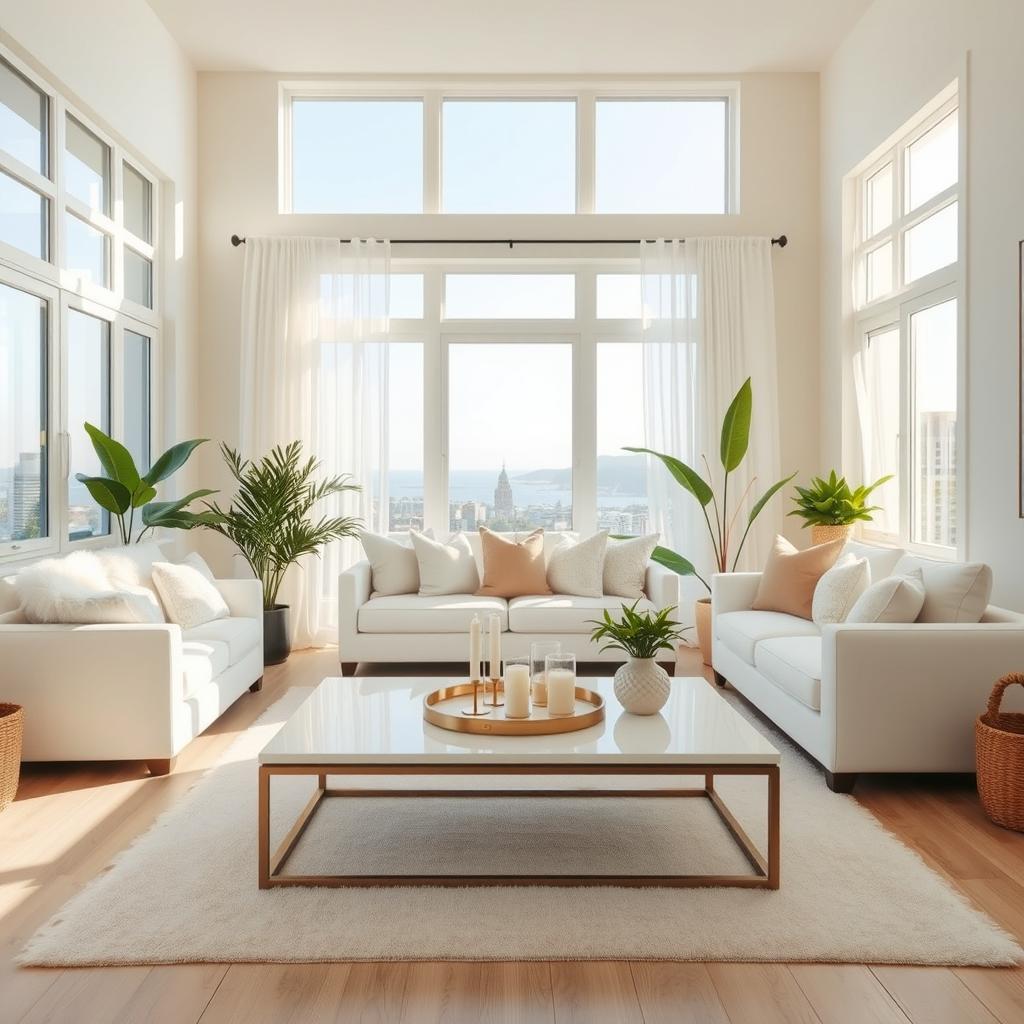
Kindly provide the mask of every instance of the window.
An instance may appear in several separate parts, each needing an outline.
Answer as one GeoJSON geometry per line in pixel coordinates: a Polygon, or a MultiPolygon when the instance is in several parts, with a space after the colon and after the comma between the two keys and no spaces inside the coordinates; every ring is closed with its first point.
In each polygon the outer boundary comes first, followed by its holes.
{"type": "Polygon", "coordinates": [[[292,211],[298,213],[419,213],[423,211],[423,103],[417,99],[294,99],[291,110],[291,177],[292,211]]]}
{"type": "Polygon", "coordinates": [[[106,288],[110,278],[110,250],[109,237],[103,232],[94,228],[74,214],[69,212],[65,216],[65,232],[66,246],[65,267],[77,280],[78,284],[89,283],[106,288]]]}
{"type": "Polygon", "coordinates": [[[596,280],[596,315],[598,319],[639,319],[642,314],[642,294],[641,275],[617,273],[615,274],[598,274],[596,280]]]}
{"type": "Polygon", "coordinates": [[[576,103],[564,100],[473,100],[456,99],[443,101],[443,211],[447,213],[576,213],[576,103]]]}
{"type": "Polygon", "coordinates": [[[48,118],[49,104],[47,95],[0,57],[0,138],[5,152],[36,173],[46,175],[48,167],[48,118]]]}
{"type": "Polygon", "coordinates": [[[36,259],[46,259],[48,254],[48,203],[46,198],[4,172],[0,170],[0,241],[36,259]]]}
{"type": "Polygon", "coordinates": [[[569,274],[522,274],[450,273],[445,276],[445,299],[444,314],[446,319],[571,319],[575,317],[575,277],[569,274]]]}
{"type": "Polygon", "coordinates": [[[152,383],[151,378],[151,338],[127,327],[124,332],[123,373],[123,441],[140,470],[147,470],[151,464],[152,383]]]}
{"type": "Polygon", "coordinates": [[[952,86],[853,178],[858,203],[851,248],[857,275],[854,296],[856,334],[861,341],[854,362],[864,473],[869,480],[892,473],[895,478],[872,495],[872,501],[882,506],[864,532],[940,555],[955,553],[960,534],[958,494],[958,366],[959,216],[959,115],[955,90],[952,86]]]}
{"type": "Polygon", "coordinates": [[[111,188],[110,184],[111,172],[110,147],[69,113],[66,119],[66,149],[64,167],[66,193],[83,204],[90,210],[109,215],[111,188]]]}
{"type": "Polygon", "coordinates": [[[424,529],[424,466],[423,407],[424,401],[423,344],[410,342],[389,342],[388,347],[388,526],[389,530],[424,529]]]}
{"type": "Polygon", "coordinates": [[[573,527],[573,382],[572,345],[563,343],[460,342],[448,345],[448,479],[449,529],[475,530],[482,523],[497,531],[539,528],[563,530],[573,527]]]}
{"type": "Polygon", "coordinates": [[[659,212],[719,214],[728,212],[727,150],[728,130],[728,105],[725,99],[648,100],[614,99],[597,101],[595,178],[596,186],[595,210],[600,213],[634,213],[659,212]]]}

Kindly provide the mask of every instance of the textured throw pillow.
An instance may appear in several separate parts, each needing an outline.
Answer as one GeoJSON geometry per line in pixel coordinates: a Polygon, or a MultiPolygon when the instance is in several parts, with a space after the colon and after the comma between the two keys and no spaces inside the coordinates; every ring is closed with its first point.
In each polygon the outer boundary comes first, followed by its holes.
{"type": "Polygon", "coordinates": [[[925,591],[922,572],[919,568],[909,570],[905,576],[890,576],[874,583],[859,597],[846,619],[846,623],[911,623],[917,620],[925,601],[925,591]]]}
{"type": "Polygon", "coordinates": [[[229,617],[230,613],[228,606],[216,586],[198,570],[188,565],[159,562],[152,565],[152,577],[171,622],[176,623],[186,630],[213,620],[229,617]]]}
{"type": "Polygon", "coordinates": [[[480,526],[479,531],[482,551],[483,581],[476,595],[509,598],[523,596],[550,594],[544,563],[544,529],[538,529],[521,539],[510,538],[480,526]]]}
{"type": "Polygon", "coordinates": [[[655,534],[624,540],[620,540],[609,538],[606,549],[603,573],[603,587],[604,595],[630,598],[635,600],[644,596],[646,573],[651,554],[658,543],[659,535],[655,534]]]}
{"type": "Polygon", "coordinates": [[[992,570],[987,564],[948,562],[906,554],[896,565],[892,575],[906,575],[914,568],[920,569],[923,577],[925,600],[917,621],[947,623],[978,623],[987,607],[992,587],[992,570]]]}
{"type": "MultiPolygon", "coordinates": [[[[411,541],[398,541],[387,536],[363,531],[360,537],[361,543],[371,567],[373,593],[378,596],[387,596],[418,593],[420,587],[419,565],[416,552],[411,541]]],[[[432,539],[434,534],[428,530],[422,535],[432,539]]]]}
{"type": "Polygon", "coordinates": [[[95,553],[79,551],[62,558],[47,559],[29,566],[18,573],[14,584],[25,620],[30,623],[96,624],[117,623],[161,623],[166,621],[156,596],[145,587],[113,584],[108,577],[104,563],[95,553]]]}
{"type": "Polygon", "coordinates": [[[472,549],[466,536],[461,533],[454,534],[446,544],[417,531],[409,531],[417,560],[419,579],[419,594],[425,596],[439,596],[453,594],[474,594],[481,583],[472,549]]]}
{"type": "Polygon", "coordinates": [[[800,551],[782,536],[777,536],[762,575],[752,608],[756,610],[776,611],[811,620],[814,592],[818,581],[837,560],[845,543],[842,539],[800,551]]]}
{"type": "Polygon", "coordinates": [[[608,534],[602,531],[580,542],[570,539],[563,542],[552,552],[547,569],[547,582],[552,592],[558,594],[598,598],[603,596],[603,574],[608,534]]]}
{"type": "Polygon", "coordinates": [[[866,558],[855,558],[851,553],[843,556],[821,576],[815,588],[812,603],[812,621],[819,626],[844,622],[858,599],[870,585],[871,579],[870,564],[866,558]]]}

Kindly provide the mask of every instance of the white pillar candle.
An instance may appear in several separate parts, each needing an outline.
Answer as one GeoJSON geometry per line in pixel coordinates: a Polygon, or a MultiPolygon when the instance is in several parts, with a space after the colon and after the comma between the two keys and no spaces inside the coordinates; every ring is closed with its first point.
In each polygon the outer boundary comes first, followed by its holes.
{"type": "Polygon", "coordinates": [[[469,665],[470,681],[479,680],[481,676],[481,624],[478,616],[474,615],[470,625],[470,648],[469,665]]]}
{"type": "Polygon", "coordinates": [[[559,668],[552,668],[547,671],[547,688],[548,710],[549,715],[573,715],[575,704],[575,674],[571,669],[559,668]]]}
{"type": "Polygon", "coordinates": [[[500,634],[500,616],[492,613],[489,618],[490,676],[493,681],[500,678],[501,655],[500,634]]]}
{"type": "Polygon", "coordinates": [[[504,679],[505,695],[505,717],[510,718],[528,718],[530,714],[530,675],[529,666],[524,664],[514,664],[506,666],[504,679]]]}

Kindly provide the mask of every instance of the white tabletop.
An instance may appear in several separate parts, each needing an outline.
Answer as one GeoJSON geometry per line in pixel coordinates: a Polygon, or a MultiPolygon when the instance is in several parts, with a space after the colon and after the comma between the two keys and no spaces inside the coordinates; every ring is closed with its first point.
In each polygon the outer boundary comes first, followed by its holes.
{"type": "Polygon", "coordinates": [[[673,678],[670,700],[657,716],[637,716],[626,713],[614,697],[611,678],[580,678],[580,685],[601,693],[606,703],[606,721],[588,729],[570,733],[538,736],[492,736],[458,733],[440,728],[423,721],[423,698],[431,691],[460,681],[441,678],[326,678],[297,710],[259,755],[261,764],[432,764],[455,761],[466,764],[758,764],[779,764],[780,753],[701,677],[673,678]]]}

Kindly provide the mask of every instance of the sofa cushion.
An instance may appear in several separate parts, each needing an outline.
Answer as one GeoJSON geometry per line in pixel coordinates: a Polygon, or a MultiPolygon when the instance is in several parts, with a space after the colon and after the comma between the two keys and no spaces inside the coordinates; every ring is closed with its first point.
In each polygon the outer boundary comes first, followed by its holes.
{"type": "Polygon", "coordinates": [[[230,666],[230,653],[227,643],[216,641],[191,641],[182,639],[182,658],[184,695],[186,699],[212,681],[230,666]]]}
{"type": "Polygon", "coordinates": [[[820,636],[819,630],[812,621],[796,616],[777,612],[744,610],[719,614],[715,618],[716,637],[735,654],[751,665],[755,665],[755,646],[763,640],[779,637],[809,637],[820,636]]]}
{"type": "Polygon", "coordinates": [[[480,597],[470,594],[432,596],[416,595],[399,595],[371,598],[358,609],[357,630],[363,633],[391,634],[468,633],[472,618],[478,614],[483,621],[489,614],[498,614],[502,631],[508,630],[508,607],[505,599],[493,597],[480,597]]]}
{"type": "Polygon", "coordinates": [[[158,562],[152,566],[152,578],[169,620],[180,625],[184,630],[231,615],[228,605],[212,580],[206,577],[200,570],[188,565],[158,562]]]}
{"type": "Polygon", "coordinates": [[[820,637],[802,636],[790,636],[763,640],[756,645],[754,664],[760,672],[780,689],[813,710],[820,711],[822,641],[820,637]]]}
{"type": "Polygon", "coordinates": [[[467,536],[460,532],[452,535],[447,543],[437,541],[425,534],[417,531],[409,531],[418,564],[419,576],[419,595],[424,596],[449,596],[475,593],[481,583],[477,567],[467,536]]]}
{"type": "MultiPolygon", "coordinates": [[[[598,620],[606,608],[614,615],[622,610],[623,601],[620,597],[608,596],[596,598],[562,595],[537,595],[514,598],[509,603],[509,630],[518,633],[554,634],[588,634],[595,628],[592,620],[598,620]]],[[[637,601],[636,610],[640,612],[656,610],[652,603],[644,598],[637,601]]]]}
{"type": "Polygon", "coordinates": [[[484,566],[481,585],[476,592],[479,596],[510,598],[550,592],[546,577],[543,547],[543,528],[538,528],[520,540],[491,531],[482,526],[478,530],[482,546],[484,566]]]}
{"type": "Polygon", "coordinates": [[[813,598],[816,585],[825,572],[836,563],[844,542],[837,540],[798,551],[785,537],[777,535],[762,574],[752,606],[754,610],[773,611],[811,619],[813,598]]]}
{"type": "Polygon", "coordinates": [[[871,582],[870,567],[867,558],[857,558],[851,554],[841,556],[835,565],[823,574],[816,585],[812,602],[812,621],[819,626],[844,622],[857,600],[868,588],[871,582]]]}
{"type": "Polygon", "coordinates": [[[856,558],[866,558],[870,567],[871,579],[877,581],[892,574],[898,561],[905,553],[904,549],[866,543],[852,540],[848,540],[842,550],[841,558],[851,554],[856,558]]]}
{"type": "MultiPolygon", "coordinates": [[[[545,568],[549,565],[552,554],[559,546],[567,540],[577,541],[580,535],[574,531],[550,531],[545,528],[543,536],[544,541],[543,545],[545,568]]],[[[483,556],[481,539],[478,532],[472,532],[466,535],[471,547],[480,574],[483,575],[483,556]]],[[[491,531],[496,532],[501,536],[520,541],[527,537],[531,531],[519,532],[507,532],[491,531]]]]}
{"type": "Polygon", "coordinates": [[[585,540],[566,539],[551,555],[547,570],[547,586],[553,593],[591,597],[603,597],[603,573],[608,531],[601,531],[585,540]]]}
{"type": "Polygon", "coordinates": [[[228,617],[214,620],[182,631],[183,641],[191,643],[196,642],[205,643],[216,642],[225,644],[228,649],[228,663],[233,666],[260,643],[261,635],[260,624],[257,619],[238,617],[228,617]]]}
{"type": "Polygon", "coordinates": [[[912,569],[921,569],[926,600],[916,621],[938,623],[978,623],[984,613],[991,593],[993,580],[991,567],[983,563],[951,562],[904,554],[893,571],[893,575],[906,576],[912,569]]]}
{"type": "Polygon", "coordinates": [[[647,568],[651,555],[658,543],[659,534],[649,535],[625,539],[609,538],[606,546],[603,573],[603,590],[606,595],[614,595],[635,600],[643,597],[647,568]]]}

